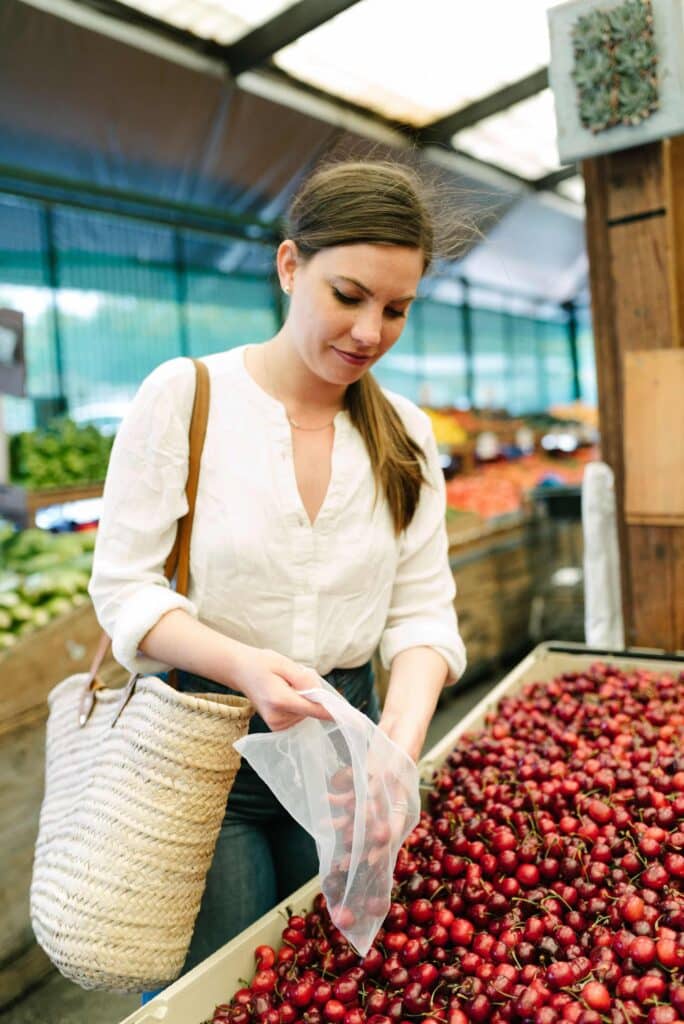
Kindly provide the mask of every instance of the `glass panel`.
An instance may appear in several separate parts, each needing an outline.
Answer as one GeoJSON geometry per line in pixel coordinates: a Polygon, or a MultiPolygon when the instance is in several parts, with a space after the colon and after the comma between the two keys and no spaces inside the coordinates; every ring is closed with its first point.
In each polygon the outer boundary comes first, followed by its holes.
{"type": "Polygon", "coordinates": [[[172,230],[145,225],[119,218],[61,210],[55,214],[60,289],[59,302],[64,380],[69,407],[85,414],[82,407],[108,401],[112,415],[130,396],[142,379],[162,361],[183,354],[181,342],[181,322],[177,303],[178,289],[174,264],[174,238],[172,230]]]}
{"type": "Polygon", "coordinates": [[[577,340],[578,348],[581,399],[589,405],[598,405],[598,400],[594,340],[590,309],[578,310],[577,316],[578,320],[578,336],[577,340]]]}
{"type": "Polygon", "coordinates": [[[441,0],[421,0],[420,4],[390,0],[364,0],[275,54],[275,63],[298,79],[396,120],[422,126],[534,72],[550,61],[546,9],[561,0],[480,0],[476,5],[448,4],[441,0]]]}
{"type": "Polygon", "coordinates": [[[584,205],[585,199],[585,189],[584,180],[582,176],[578,174],[559,183],[556,187],[558,192],[579,205],[584,205]]]}
{"type": "Polygon", "coordinates": [[[461,307],[429,301],[420,304],[421,310],[422,364],[423,368],[421,394],[421,403],[435,407],[461,407],[468,404],[466,385],[466,364],[461,307]]]}
{"type": "Polygon", "coordinates": [[[189,354],[196,357],[246,344],[261,342],[273,336],[278,327],[273,293],[269,281],[234,277],[198,270],[188,270],[186,292],[187,309],[186,314],[189,338],[189,354]]]}
{"type": "Polygon", "coordinates": [[[567,325],[558,323],[540,322],[539,327],[542,345],[541,349],[545,382],[546,400],[548,405],[567,404],[573,400],[572,360],[570,354],[570,348],[567,325]]]}
{"type": "Polygon", "coordinates": [[[220,0],[122,0],[129,6],[176,27],[190,32],[203,38],[212,39],[224,45],[234,42],[255,27],[264,23],[292,5],[292,0],[220,0]]]}
{"type": "Polygon", "coordinates": [[[419,316],[419,303],[414,303],[399,339],[374,367],[373,374],[382,386],[406,397],[415,402],[419,401],[422,368],[419,354],[418,328],[419,316]]]}
{"type": "Polygon", "coordinates": [[[473,308],[472,313],[474,392],[474,405],[481,408],[505,408],[508,403],[509,392],[508,373],[508,344],[506,327],[507,321],[506,314],[473,308]]]}
{"type": "MultiPolygon", "coordinates": [[[[44,242],[43,215],[40,207],[2,195],[0,204],[0,305],[24,313],[25,353],[27,368],[27,392],[33,397],[51,397],[57,393],[57,380],[53,341],[52,292],[48,285],[48,274],[44,242]]],[[[5,396],[3,400],[5,428],[9,434],[32,428],[34,424],[33,403],[26,399],[5,396]]]]}
{"type": "Polygon", "coordinates": [[[510,350],[511,356],[508,395],[508,410],[516,415],[531,412],[536,412],[544,408],[543,396],[540,395],[540,383],[536,321],[522,317],[510,317],[510,350]]]}

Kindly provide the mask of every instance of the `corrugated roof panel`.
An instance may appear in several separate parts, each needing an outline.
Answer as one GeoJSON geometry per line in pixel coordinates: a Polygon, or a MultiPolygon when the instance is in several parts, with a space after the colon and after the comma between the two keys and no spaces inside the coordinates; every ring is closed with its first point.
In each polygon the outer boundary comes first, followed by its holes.
{"type": "Polygon", "coordinates": [[[451,140],[454,147],[480,160],[493,164],[527,179],[535,180],[560,167],[556,138],[556,125],[553,96],[549,88],[538,95],[514,105],[505,111],[484,120],[472,127],[456,134],[451,140]]]}
{"type": "Polygon", "coordinates": [[[292,5],[295,0],[122,0],[126,5],[202,38],[211,39],[224,45],[231,44],[255,27],[267,21],[292,5]]]}
{"type": "Polygon", "coordinates": [[[478,4],[447,3],[442,0],[363,0],[274,55],[275,63],[296,78],[362,106],[368,106],[384,116],[420,126],[435,120],[538,70],[548,64],[549,52],[546,10],[560,0],[478,0],[478,4]]]}
{"type": "Polygon", "coordinates": [[[557,191],[567,198],[570,199],[580,205],[583,205],[585,201],[585,188],[583,176],[579,174],[560,182],[557,186],[557,191]]]}

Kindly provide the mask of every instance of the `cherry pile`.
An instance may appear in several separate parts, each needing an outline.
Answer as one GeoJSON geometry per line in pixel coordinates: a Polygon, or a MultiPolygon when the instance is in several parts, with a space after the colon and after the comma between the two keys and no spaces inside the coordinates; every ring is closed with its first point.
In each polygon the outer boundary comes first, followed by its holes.
{"type": "Polygon", "coordinates": [[[214,1012],[213,1024],[447,1024],[529,1022],[536,1024],[684,1024],[684,679],[641,670],[626,673],[599,662],[584,674],[567,673],[549,683],[529,684],[520,695],[503,699],[478,736],[464,736],[435,776],[426,812],[399,852],[391,908],[368,955],[361,959],[332,923],[321,893],[308,914],[290,914],[280,948],[257,947],[255,978],[214,1012]]]}

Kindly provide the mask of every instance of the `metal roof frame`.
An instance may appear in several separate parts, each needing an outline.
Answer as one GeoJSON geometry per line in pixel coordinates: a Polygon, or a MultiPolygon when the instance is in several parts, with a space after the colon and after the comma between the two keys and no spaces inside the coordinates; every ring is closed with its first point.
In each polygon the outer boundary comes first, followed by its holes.
{"type": "Polygon", "coordinates": [[[295,4],[246,34],[225,49],[225,56],[232,73],[235,76],[262,63],[278,51],[356,4],[360,0],[299,0],[295,4]]]}
{"type": "Polygon", "coordinates": [[[548,191],[561,195],[554,190],[557,184],[577,173],[577,165],[565,166],[536,180],[531,180],[460,151],[449,142],[454,134],[537,94],[548,87],[548,68],[543,68],[452,113],[419,128],[399,122],[301,81],[274,65],[270,58],[279,50],[353,6],[359,0],[301,0],[227,46],[203,38],[146,14],[118,0],[70,0],[70,4],[109,19],[142,30],[221,64],[233,78],[259,70],[265,72],[273,82],[278,82],[306,97],[332,104],[341,111],[389,133],[395,133],[406,140],[406,144],[428,149],[438,147],[444,154],[466,159],[473,168],[503,174],[513,187],[539,192],[548,191]]]}

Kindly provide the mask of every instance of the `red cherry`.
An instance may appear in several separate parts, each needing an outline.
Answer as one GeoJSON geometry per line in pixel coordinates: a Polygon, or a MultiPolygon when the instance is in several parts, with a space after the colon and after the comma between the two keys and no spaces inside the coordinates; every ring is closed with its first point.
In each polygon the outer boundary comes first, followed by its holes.
{"type": "Polygon", "coordinates": [[[335,999],[330,999],[323,1007],[323,1015],[326,1020],[331,1022],[331,1024],[338,1024],[338,1022],[342,1022],[346,1013],[346,1009],[343,1003],[335,999]]]}
{"type": "Polygon", "coordinates": [[[656,957],[656,945],[654,941],[647,936],[638,936],[630,942],[629,954],[633,961],[640,966],[648,966],[653,963],[656,957]]]}
{"type": "Polygon", "coordinates": [[[611,1007],[611,999],[609,991],[604,985],[599,982],[589,982],[582,987],[581,995],[588,1007],[600,1013],[607,1013],[611,1007]]]}

